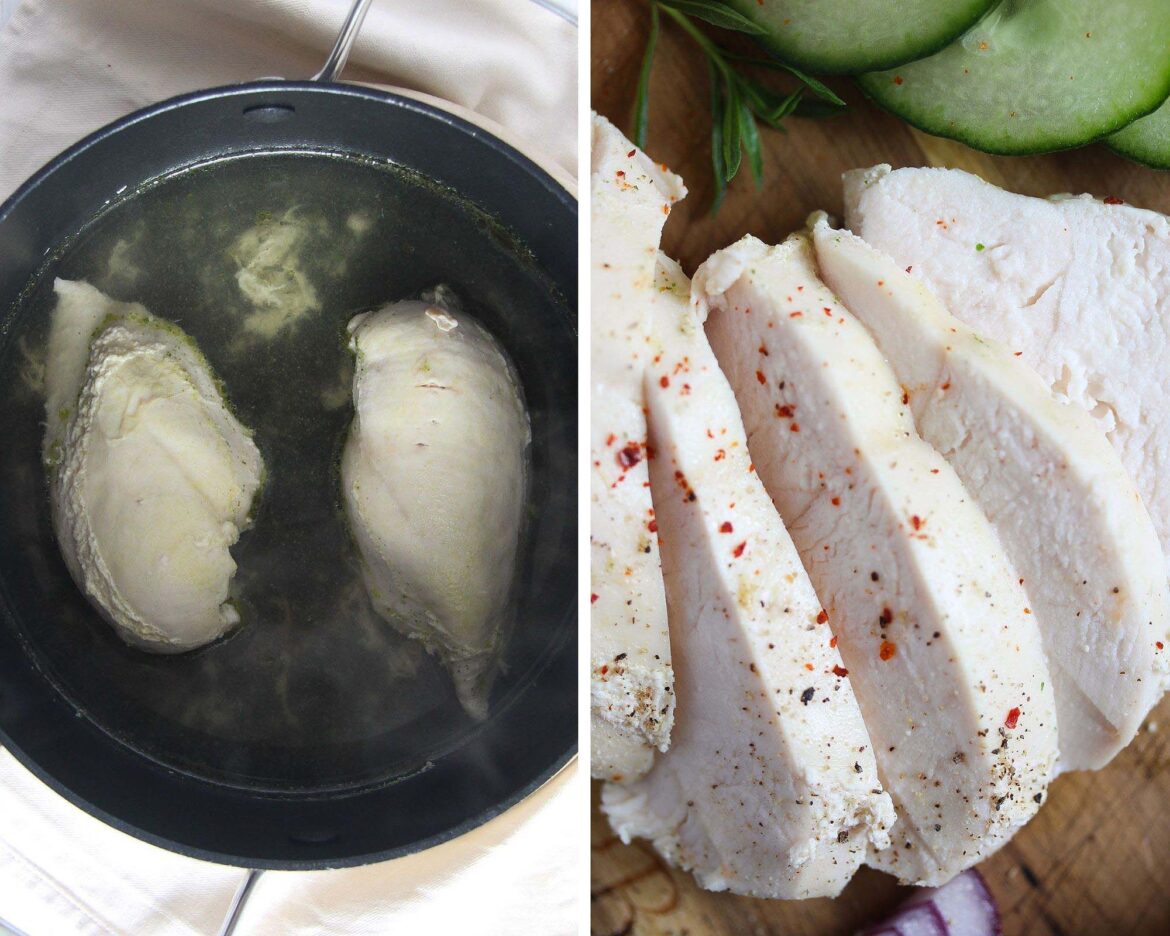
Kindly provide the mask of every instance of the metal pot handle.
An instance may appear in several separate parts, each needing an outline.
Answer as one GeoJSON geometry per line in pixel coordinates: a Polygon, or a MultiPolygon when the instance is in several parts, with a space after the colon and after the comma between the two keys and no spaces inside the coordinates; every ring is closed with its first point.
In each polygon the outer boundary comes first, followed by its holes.
{"type": "Polygon", "coordinates": [[[312,79],[313,81],[334,82],[346,63],[372,0],[355,0],[342,27],[335,44],[324,66],[312,79]]]}

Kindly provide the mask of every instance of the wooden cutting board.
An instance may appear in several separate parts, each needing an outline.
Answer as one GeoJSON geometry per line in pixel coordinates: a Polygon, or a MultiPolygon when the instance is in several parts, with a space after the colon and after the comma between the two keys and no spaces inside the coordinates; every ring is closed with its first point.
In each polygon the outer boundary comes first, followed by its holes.
{"type": "MultiPolygon", "coordinates": [[[[765,131],[765,184],[756,190],[745,166],[717,215],[711,215],[708,78],[705,61],[690,40],[664,18],[653,74],[648,152],[684,177],[691,195],[672,212],[662,246],[690,272],[712,252],[749,232],[773,244],[801,226],[813,209],[842,213],[841,172],[886,161],[895,167],[928,165],[964,168],[1003,188],[1034,195],[1081,191],[1114,196],[1136,205],[1170,213],[1170,176],[1142,168],[1097,147],[1029,159],[992,157],[920,133],[865,102],[848,80],[830,83],[851,105],[845,115],[822,121],[789,119],[786,134],[765,131]]],[[[1006,936],[1057,934],[1170,934],[1170,698],[1155,711],[1132,744],[1106,770],[1060,777],[1037,817],[981,869],[1001,905],[1006,936]]],[[[702,892],[688,875],[666,867],[646,843],[620,844],[598,812],[595,788],[592,830],[592,931],[599,936],[693,936],[753,934],[783,936],[846,936],[891,910],[905,894],[890,878],[864,868],[837,900],[766,901],[702,892]]],[[[648,7],[640,0],[592,0],[592,105],[629,133],[631,106],[649,22],[648,7]]]]}

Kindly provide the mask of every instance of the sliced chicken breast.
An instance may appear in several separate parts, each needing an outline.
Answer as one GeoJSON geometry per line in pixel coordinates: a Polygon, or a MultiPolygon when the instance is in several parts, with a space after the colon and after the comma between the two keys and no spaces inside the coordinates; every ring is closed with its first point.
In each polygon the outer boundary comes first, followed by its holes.
{"type": "Polygon", "coordinates": [[[818,278],[808,238],[798,237],[772,249],[750,236],[711,257],[696,274],[694,292],[710,309],[707,334],[739,402],[757,472],[787,525],[828,616],[876,752],[879,774],[898,811],[893,846],[871,855],[868,862],[914,884],[939,884],[996,850],[1038,810],[1057,758],[1053,691],[1035,619],[1026,609],[1027,598],[990,524],[944,459],[916,434],[904,393],[870,336],[818,278]]]}
{"type": "Polygon", "coordinates": [[[1030,365],[1059,396],[1083,406],[1107,433],[1150,511],[1170,571],[1170,421],[1164,417],[1170,405],[1170,294],[1165,273],[1170,267],[1170,219],[1161,214],[1087,197],[1042,199],[1009,193],[963,171],[940,169],[899,169],[882,166],[845,174],[846,227],[920,277],[951,312],[980,333],[1003,343],[1030,365]]]}
{"type": "Polygon", "coordinates": [[[654,321],[654,358],[646,377],[651,447],[650,474],[662,551],[677,692],[671,747],[641,780],[604,786],[601,805],[622,838],[645,837],[671,863],[693,872],[703,887],[761,897],[794,899],[838,894],[865,858],[868,846],[887,847],[894,816],[889,797],[880,790],[873,752],[849,680],[819,602],[791,540],[753,469],[734,394],[719,368],[689,298],[689,281],[672,261],[661,258],[654,321]]]}
{"type": "Polygon", "coordinates": [[[851,233],[833,230],[822,218],[812,231],[821,277],[872,334],[908,395],[918,431],[946,458],[995,527],[1010,558],[1025,581],[1031,608],[1043,638],[1057,703],[1061,769],[1100,768],[1130,741],[1166,687],[1170,599],[1156,533],[1138,494],[1103,432],[1078,405],[1058,402],[1040,377],[1004,346],[983,337],[953,317],[920,281],[851,233]]]}
{"type": "Polygon", "coordinates": [[[604,118],[593,115],[591,195],[592,374],[591,415],[591,768],[593,776],[617,781],[638,776],[650,768],[654,750],[667,750],[674,708],[670,645],[657,539],[650,528],[653,518],[646,458],[646,428],[642,382],[646,364],[654,290],[654,272],[661,230],[673,202],[686,195],[680,179],[653,163],[604,118]]]}

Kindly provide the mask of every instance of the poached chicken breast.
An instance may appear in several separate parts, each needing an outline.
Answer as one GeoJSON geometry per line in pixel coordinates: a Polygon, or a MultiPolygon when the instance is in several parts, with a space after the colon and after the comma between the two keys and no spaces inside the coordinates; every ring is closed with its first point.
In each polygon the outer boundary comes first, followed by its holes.
{"type": "Polygon", "coordinates": [[[774,249],[748,237],[709,258],[696,274],[693,293],[710,309],[707,334],[739,402],[755,467],[786,524],[825,609],[876,752],[879,773],[899,818],[891,847],[871,853],[868,862],[910,883],[938,885],[996,850],[1038,810],[1057,759],[1057,739],[1053,692],[1036,620],[993,529],[945,460],[915,433],[908,400],[869,334],[818,278],[809,239],[799,236],[774,249]]]}
{"type": "Polygon", "coordinates": [[[230,411],[210,367],[189,336],[136,304],[117,302],[87,283],[58,280],[46,368],[46,431],[43,454],[48,471],[53,522],[62,555],[77,585],[126,642],[154,653],[181,653],[212,642],[241,620],[228,594],[237,567],[229,551],[248,524],[253,498],[262,483],[263,461],[250,433],[230,411]]]}
{"type": "Polygon", "coordinates": [[[390,624],[437,655],[451,673],[460,702],[472,717],[484,719],[507,623],[525,500],[529,423],[515,372],[492,336],[472,318],[437,301],[404,301],[356,317],[348,324],[356,360],[353,382],[354,418],[342,455],[341,474],[345,511],[360,553],[364,581],[374,607],[390,624]]]}
{"type": "Polygon", "coordinates": [[[591,616],[591,773],[596,777],[613,780],[635,778],[649,770],[655,750],[667,750],[674,709],[673,676],[665,600],[657,538],[648,528],[653,517],[647,466],[643,376],[647,366],[656,259],[661,231],[672,204],[686,194],[681,180],[650,160],[604,118],[593,115],[591,193],[591,284],[592,288],[590,478],[591,616]]]}
{"type": "Polygon", "coordinates": [[[677,696],[671,744],[642,779],[604,786],[601,804],[615,830],[625,839],[647,837],[669,862],[693,872],[703,887],[773,899],[837,895],[872,848],[887,847],[894,816],[889,797],[880,789],[872,747],[826,617],[790,538],[753,469],[734,394],[720,370],[689,297],[689,283],[675,264],[660,256],[651,363],[646,375],[651,450],[650,473],[655,509],[652,529],[661,539],[677,696]]]}
{"type": "Polygon", "coordinates": [[[1078,405],[1056,401],[1047,384],[1012,352],[961,323],[921,283],[891,259],[848,232],[832,230],[822,218],[812,231],[821,276],[873,335],[907,393],[919,433],[945,456],[995,527],[1008,555],[1025,581],[1030,605],[1043,637],[1057,704],[1061,770],[1100,768],[1128,743],[1166,687],[1170,602],[1157,534],[1136,490],[1102,430],[1078,405]]]}

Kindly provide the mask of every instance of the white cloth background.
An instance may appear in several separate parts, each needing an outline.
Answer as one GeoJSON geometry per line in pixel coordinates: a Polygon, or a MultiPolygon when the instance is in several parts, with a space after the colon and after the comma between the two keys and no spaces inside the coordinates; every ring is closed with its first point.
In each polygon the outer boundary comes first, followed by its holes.
{"type": "MultiPolygon", "coordinates": [[[[0,201],[53,155],[118,116],[181,92],[267,76],[306,78],[321,68],[350,0],[24,0],[0,32],[0,201]]],[[[262,874],[244,906],[234,932],[240,936],[299,936],[303,934],[468,933],[516,936],[575,933],[585,782],[571,767],[526,802],[466,836],[409,858],[353,870],[262,874]]],[[[28,936],[83,934],[215,936],[220,933],[247,873],[169,854],[111,829],[65,802],[0,749],[0,919],[28,936]]],[[[368,15],[344,75],[349,80],[396,85],[446,99],[502,125],[526,152],[575,176],[577,164],[577,31],[557,16],[526,0],[377,0],[368,15]]]]}

